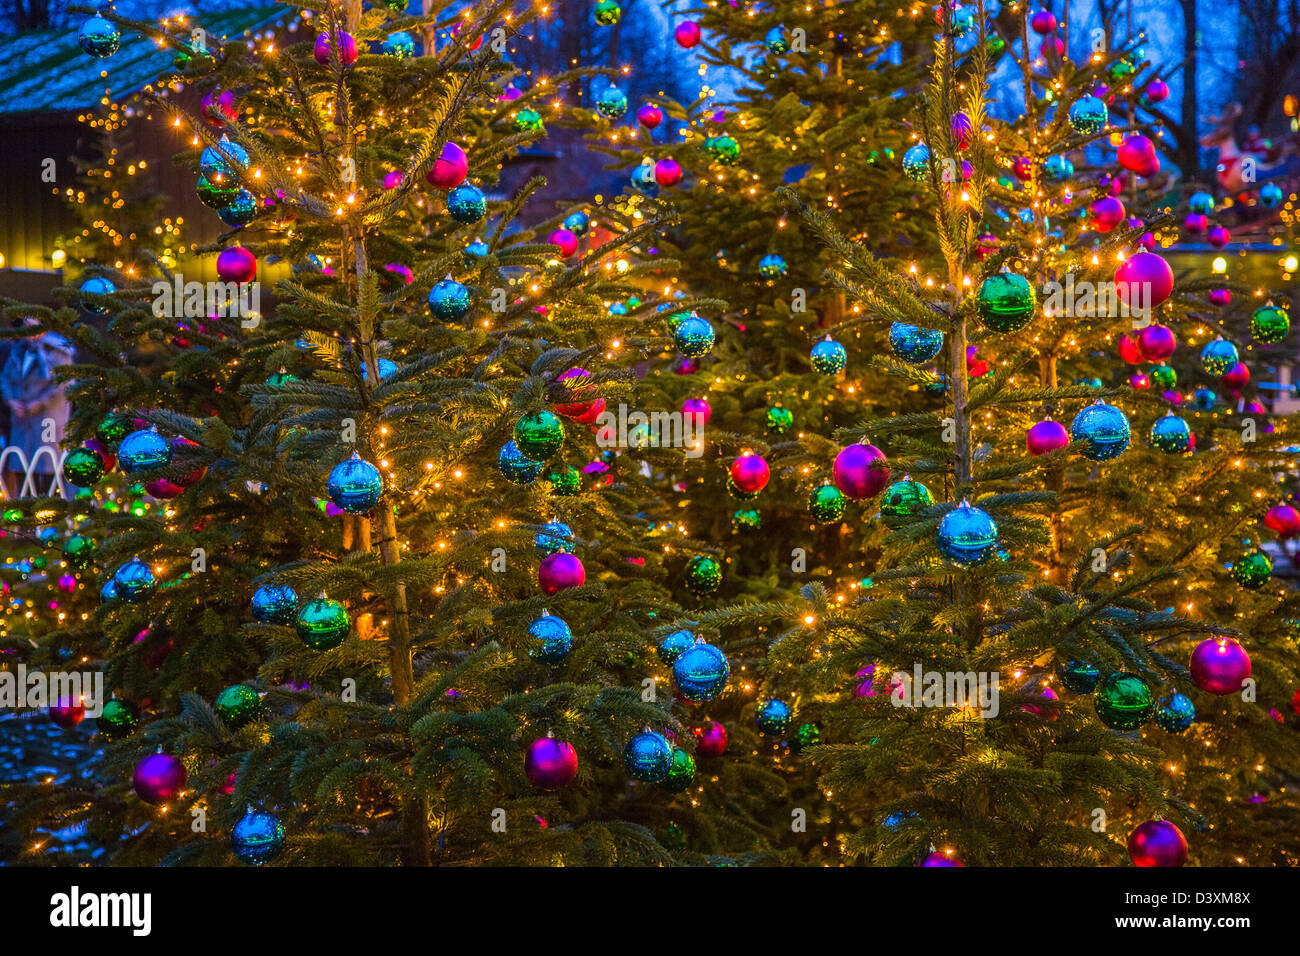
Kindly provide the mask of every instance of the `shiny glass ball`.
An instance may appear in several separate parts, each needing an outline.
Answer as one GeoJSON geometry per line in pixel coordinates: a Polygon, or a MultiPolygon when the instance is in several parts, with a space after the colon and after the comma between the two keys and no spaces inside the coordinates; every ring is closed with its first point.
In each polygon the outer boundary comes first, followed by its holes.
{"type": "Polygon", "coordinates": [[[263,712],[262,699],[255,689],[244,685],[233,685],[224,689],[215,700],[214,709],[218,716],[230,729],[235,730],[259,718],[263,712]]]}
{"type": "Polygon", "coordinates": [[[80,534],[73,534],[64,541],[61,551],[64,559],[70,567],[76,570],[83,570],[89,567],[93,561],[97,548],[96,542],[90,537],[80,534]]]}
{"type": "Polygon", "coordinates": [[[1271,305],[1265,305],[1255,310],[1250,321],[1251,336],[1260,344],[1276,344],[1284,341],[1289,332],[1289,315],[1286,309],[1271,305]]]}
{"type": "Polygon", "coordinates": [[[248,167],[249,155],[242,146],[223,137],[217,146],[208,146],[200,153],[199,172],[201,176],[215,183],[220,184],[228,180],[237,179],[237,172],[248,167]]]}
{"type": "Polygon", "coordinates": [[[673,663],[673,675],[679,695],[693,703],[703,703],[714,699],[726,686],[730,672],[729,663],[724,653],[713,645],[700,641],[683,650],[673,663]]]}
{"type": "Polygon", "coordinates": [[[1093,693],[1101,679],[1101,674],[1099,669],[1088,661],[1078,660],[1070,660],[1058,666],[1058,673],[1062,680],[1063,685],[1069,690],[1078,694],[1088,694],[1093,693]]]}
{"type": "Polygon", "coordinates": [[[120,444],[117,455],[119,465],[124,473],[131,474],[155,469],[170,463],[173,447],[154,429],[141,429],[126,436],[120,444]]]}
{"type": "Polygon", "coordinates": [[[696,768],[694,757],[683,748],[673,747],[669,772],[659,784],[666,790],[672,793],[681,793],[689,788],[694,779],[696,768]]]}
{"type": "Polygon", "coordinates": [[[116,740],[131,734],[139,726],[139,713],[130,703],[116,699],[111,699],[105,703],[96,724],[96,730],[108,740],[116,740]]]}
{"type": "Polygon", "coordinates": [[[1104,129],[1108,121],[1108,111],[1105,102],[1098,97],[1091,95],[1085,95],[1077,100],[1070,108],[1068,116],[1071,127],[1078,133],[1082,135],[1091,135],[1104,129]]]}
{"type": "Polygon", "coordinates": [[[449,214],[460,223],[471,224],[483,219],[487,214],[486,197],[478,187],[468,183],[462,183],[446,193],[446,203],[449,214]]]}
{"type": "Polygon", "coordinates": [[[542,531],[538,532],[534,539],[535,546],[541,555],[546,556],[559,552],[565,552],[572,553],[575,547],[573,540],[574,534],[572,529],[567,524],[556,521],[543,525],[542,531]]]}
{"type": "Polygon", "coordinates": [[[933,496],[925,485],[906,476],[901,480],[893,483],[886,488],[881,499],[881,513],[886,524],[896,527],[906,523],[926,508],[934,504],[933,496]]]}
{"type": "Polygon", "coordinates": [[[78,41],[83,52],[97,59],[107,58],[118,50],[120,43],[120,32],[114,23],[96,14],[85,21],[79,32],[78,41]]]}
{"type": "Polygon", "coordinates": [[[237,227],[245,226],[256,218],[259,208],[258,201],[252,193],[245,189],[240,189],[228,203],[217,210],[218,217],[228,226],[237,227]]]}
{"type": "Polygon", "coordinates": [[[112,578],[114,596],[132,604],[141,603],[147,600],[156,588],[156,579],[151,568],[136,557],[118,567],[112,578]]]}
{"type": "Polygon", "coordinates": [[[522,455],[534,461],[543,462],[553,456],[564,443],[565,433],[562,421],[554,413],[544,409],[526,415],[519,419],[514,430],[514,444],[522,455]]]}
{"type": "Polygon", "coordinates": [[[810,360],[815,370],[823,374],[835,374],[844,370],[847,364],[847,351],[843,345],[831,339],[824,339],[815,344],[810,353],[810,360]]]}
{"type": "Polygon", "coordinates": [[[294,589],[285,585],[263,585],[256,590],[251,601],[251,609],[255,622],[271,625],[288,625],[293,623],[297,616],[298,599],[294,589]]]}
{"type": "Polygon", "coordinates": [[[414,55],[415,47],[414,40],[409,33],[401,32],[396,32],[389,35],[381,44],[380,49],[383,54],[400,59],[410,58],[414,55]]]}
{"type": "Polygon", "coordinates": [[[908,178],[918,182],[925,180],[929,174],[931,158],[928,146],[922,142],[911,146],[904,154],[903,161],[903,169],[908,178]]]}
{"type": "Polygon", "coordinates": [[[696,637],[690,630],[682,629],[670,633],[661,640],[656,650],[659,658],[665,665],[672,665],[684,651],[695,645],[696,637]]]}
{"type": "Polygon", "coordinates": [[[773,698],[765,701],[759,706],[756,715],[756,723],[759,731],[765,734],[776,736],[783,734],[786,730],[792,717],[792,711],[789,705],[781,700],[773,698]]]}
{"type": "Polygon", "coordinates": [[[765,278],[770,279],[780,278],[786,275],[788,271],[788,264],[782,256],[774,253],[762,256],[758,268],[759,274],[765,278]]]}
{"type": "Polygon", "coordinates": [[[342,643],[350,631],[350,622],[346,608],[338,601],[322,597],[307,602],[298,613],[295,628],[298,636],[310,649],[321,651],[332,649],[342,643]]]}
{"type": "Polygon", "coordinates": [[[793,413],[787,408],[779,406],[773,406],[768,409],[765,416],[766,425],[769,430],[777,434],[784,434],[793,425],[794,419],[793,413]]]}
{"type": "Polygon", "coordinates": [[[84,446],[70,450],[64,459],[62,470],[63,477],[70,484],[80,487],[90,487],[97,483],[105,474],[104,459],[95,451],[84,446]]]}
{"type": "Polygon", "coordinates": [[[427,302],[429,310],[435,317],[444,321],[458,321],[466,315],[470,308],[470,290],[459,282],[448,278],[437,283],[431,288],[427,302]]]}
{"type": "Polygon", "coordinates": [[[627,773],[636,780],[651,783],[657,783],[665,779],[672,768],[672,760],[673,746],[660,734],[646,730],[632,738],[626,746],[624,752],[624,763],[627,773]]]}
{"type": "Polygon", "coordinates": [[[502,448],[498,457],[498,467],[504,477],[512,483],[522,485],[528,484],[535,480],[545,467],[545,461],[535,461],[524,456],[519,450],[514,440],[510,440],[502,448]]]}
{"type": "Polygon", "coordinates": [[[1153,446],[1168,454],[1177,454],[1187,451],[1191,444],[1191,430],[1185,421],[1171,413],[1157,420],[1152,427],[1150,439],[1153,446]]]}
{"type": "Polygon", "coordinates": [[[1200,357],[1201,364],[1207,374],[1218,377],[1223,375],[1233,368],[1240,361],[1238,350],[1231,341],[1219,338],[1207,343],[1202,350],[1200,357]]]}
{"type": "Polygon", "coordinates": [[[847,500],[842,491],[833,484],[827,484],[816,487],[811,491],[809,502],[809,510],[815,520],[821,523],[829,523],[840,520],[844,514],[847,500]]]}
{"type": "Polygon", "coordinates": [[[231,831],[231,844],[233,852],[244,863],[255,866],[262,865],[276,858],[282,852],[285,839],[285,830],[278,818],[270,813],[254,810],[250,808],[231,831]]]}
{"type": "Polygon", "coordinates": [[[685,580],[687,588],[697,595],[701,596],[713,593],[721,583],[722,577],[722,570],[720,565],[714,558],[698,555],[691,558],[687,563],[685,571],[685,580]]]}
{"type": "Polygon", "coordinates": [[[1234,581],[1242,587],[1251,590],[1257,589],[1262,586],[1270,579],[1273,568],[1272,558],[1266,553],[1258,549],[1252,549],[1242,554],[1231,566],[1231,575],[1234,581]]]}
{"type": "Polygon", "coordinates": [[[1072,442],[1080,443],[1083,456],[1093,461],[1105,461],[1117,457],[1129,446],[1130,428],[1127,418],[1121,410],[1114,406],[1099,401],[1080,410],[1072,422],[1070,432],[1072,442]]]}
{"type": "Polygon", "coordinates": [[[363,514],[373,509],[379,502],[383,493],[383,477],[377,468],[354,453],[351,457],[336,465],[331,471],[328,479],[327,492],[329,499],[336,507],[354,514],[363,514]]]}
{"type": "Polygon", "coordinates": [[[1180,693],[1173,693],[1163,697],[1158,701],[1154,717],[1156,724],[1162,729],[1171,733],[1181,733],[1187,730],[1194,721],[1196,712],[1193,700],[1180,693]]]}
{"type": "Polygon", "coordinates": [[[1027,279],[1015,273],[1003,272],[988,277],[981,285],[977,295],[976,309],[978,319],[983,326],[997,333],[1013,333],[1026,327],[1033,317],[1037,306],[1036,296],[1032,287],[1027,279]]]}
{"type": "Polygon", "coordinates": [[[527,629],[529,636],[538,643],[530,652],[531,656],[542,663],[553,665],[561,664],[567,657],[572,645],[572,632],[567,622],[557,616],[545,614],[531,621],[527,629]]]}
{"type": "Polygon", "coordinates": [[[1094,695],[1094,707],[1100,721],[1108,728],[1121,731],[1130,731],[1142,726],[1153,714],[1155,707],[1154,697],[1150,688],[1142,678],[1134,674],[1122,672],[1115,672],[1106,677],[1097,688],[1094,695]]]}
{"type": "Polygon", "coordinates": [[[943,516],[936,531],[936,542],[941,552],[952,561],[965,565],[980,564],[997,551],[999,538],[996,524],[987,512],[963,503],[943,516]]]}
{"type": "Polygon", "coordinates": [[[925,329],[921,327],[900,322],[894,322],[891,327],[889,337],[890,346],[896,356],[903,361],[916,366],[933,360],[942,348],[944,336],[941,331],[925,329]]]}
{"type": "Polygon", "coordinates": [[[611,85],[602,92],[596,101],[596,111],[602,116],[608,119],[615,119],[624,115],[628,108],[628,100],[626,95],[620,88],[611,85]]]}
{"type": "Polygon", "coordinates": [[[700,358],[712,349],[716,339],[716,334],[712,325],[704,318],[692,315],[679,324],[673,334],[675,347],[684,355],[691,358],[700,358]]]}

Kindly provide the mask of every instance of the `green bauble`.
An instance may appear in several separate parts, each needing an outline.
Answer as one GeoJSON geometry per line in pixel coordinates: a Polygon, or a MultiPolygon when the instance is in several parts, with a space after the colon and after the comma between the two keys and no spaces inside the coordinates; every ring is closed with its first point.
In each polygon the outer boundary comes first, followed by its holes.
{"type": "Polygon", "coordinates": [[[196,185],[197,196],[202,203],[210,208],[221,211],[231,205],[241,192],[238,182],[232,178],[225,182],[217,183],[210,180],[205,176],[199,175],[196,185]]]}
{"type": "Polygon", "coordinates": [[[84,570],[92,564],[97,549],[96,542],[90,537],[80,534],[73,534],[65,540],[62,549],[63,556],[67,564],[75,570],[84,570]]]}
{"type": "Polygon", "coordinates": [[[1155,702],[1151,689],[1141,677],[1131,673],[1115,672],[1105,678],[1098,687],[1094,696],[1094,705],[1098,717],[1105,726],[1113,730],[1130,731],[1142,726],[1154,714],[1155,702]]]}
{"type": "Polygon", "coordinates": [[[551,493],[556,496],[573,496],[579,494],[581,490],[581,474],[576,468],[570,465],[565,465],[548,473],[547,478],[551,486],[551,493]]]}
{"type": "Polygon", "coordinates": [[[794,419],[793,414],[789,409],[779,406],[773,406],[766,411],[766,424],[768,429],[777,434],[784,434],[793,424],[794,419]]]}
{"type": "Polygon", "coordinates": [[[1265,305],[1256,310],[1252,315],[1250,325],[1252,335],[1255,341],[1264,344],[1274,344],[1282,342],[1286,337],[1289,331],[1289,314],[1285,309],[1271,305],[1265,305]]]}
{"type": "Polygon", "coordinates": [[[906,523],[923,509],[934,504],[933,496],[925,485],[905,475],[903,479],[888,486],[883,495],[881,503],[881,512],[887,526],[896,527],[906,523]]]}
{"type": "Polygon", "coordinates": [[[545,409],[522,417],[516,425],[513,436],[515,444],[521,454],[532,461],[545,461],[557,452],[564,442],[565,434],[562,422],[555,414],[545,409]]]}
{"type": "Polygon", "coordinates": [[[525,133],[538,133],[544,131],[544,122],[541,116],[537,111],[530,109],[523,109],[516,114],[515,123],[517,131],[525,133]]]}
{"type": "Polygon", "coordinates": [[[71,450],[65,457],[62,469],[63,478],[74,486],[87,487],[95,485],[105,474],[104,462],[98,452],[83,446],[71,450]]]}
{"type": "Polygon", "coordinates": [[[815,723],[808,722],[800,725],[790,743],[791,750],[796,754],[801,754],[807,747],[819,745],[821,738],[821,728],[815,723]]]}
{"type": "Polygon", "coordinates": [[[761,528],[762,521],[760,512],[754,509],[739,509],[732,515],[732,528],[738,531],[749,532],[755,531],[761,528]]]}
{"type": "Polygon", "coordinates": [[[1177,375],[1175,369],[1166,364],[1159,364],[1152,367],[1149,373],[1151,380],[1163,388],[1170,389],[1176,387],[1177,381],[1177,375]]]}
{"type": "Polygon", "coordinates": [[[603,26],[614,25],[620,21],[622,11],[620,5],[614,0],[598,0],[593,9],[593,17],[596,23],[603,26]]]}
{"type": "Polygon", "coordinates": [[[1258,549],[1251,549],[1243,554],[1231,567],[1231,575],[1234,581],[1242,587],[1251,590],[1257,589],[1266,583],[1271,576],[1273,567],[1272,559],[1265,553],[1258,549]]]}
{"type": "Polygon", "coordinates": [[[261,698],[257,691],[245,685],[233,685],[223,690],[216,699],[214,709],[219,717],[230,729],[235,730],[260,717],[263,711],[261,698]]]}
{"type": "Polygon", "coordinates": [[[739,159],[741,150],[738,142],[730,136],[725,134],[715,137],[709,137],[705,144],[705,148],[709,156],[718,164],[728,166],[735,164],[739,159]]]}
{"type": "Polygon", "coordinates": [[[100,442],[109,447],[116,446],[131,430],[131,425],[128,418],[110,412],[97,426],[95,432],[96,437],[100,442]]]}
{"type": "Polygon", "coordinates": [[[139,726],[139,714],[133,706],[124,701],[113,699],[105,703],[96,725],[97,731],[109,740],[116,740],[129,735],[139,726]]]}
{"type": "Polygon", "coordinates": [[[845,512],[846,500],[844,495],[834,484],[826,484],[814,488],[810,496],[808,508],[815,520],[821,523],[830,523],[840,520],[845,512]]]}
{"type": "Polygon", "coordinates": [[[350,623],[346,609],[340,602],[323,597],[312,600],[303,606],[298,615],[296,623],[296,631],[300,639],[312,650],[328,650],[338,646],[349,633],[350,623]]]}
{"type": "Polygon", "coordinates": [[[1101,678],[1100,670],[1094,665],[1087,661],[1079,660],[1070,660],[1058,666],[1058,672],[1064,686],[1073,693],[1082,694],[1088,694],[1094,692],[1101,678]]]}
{"type": "Polygon", "coordinates": [[[693,781],[696,769],[695,760],[690,753],[679,747],[673,748],[671,764],[668,774],[660,783],[663,788],[673,793],[680,793],[685,791],[693,781]]]}
{"type": "Polygon", "coordinates": [[[982,325],[992,331],[1002,333],[1012,333],[1023,329],[1033,317],[1036,307],[1036,297],[1028,280],[1016,273],[998,273],[989,277],[981,284],[977,298],[977,315],[982,325]]]}
{"type": "Polygon", "coordinates": [[[700,596],[713,593],[720,585],[722,578],[722,568],[715,559],[705,556],[694,556],[688,561],[685,571],[685,578],[686,586],[695,594],[700,596]]]}
{"type": "Polygon", "coordinates": [[[759,491],[748,492],[743,490],[737,485],[732,477],[729,474],[726,480],[726,485],[729,495],[741,501],[750,501],[756,499],[761,492],[759,491]]]}

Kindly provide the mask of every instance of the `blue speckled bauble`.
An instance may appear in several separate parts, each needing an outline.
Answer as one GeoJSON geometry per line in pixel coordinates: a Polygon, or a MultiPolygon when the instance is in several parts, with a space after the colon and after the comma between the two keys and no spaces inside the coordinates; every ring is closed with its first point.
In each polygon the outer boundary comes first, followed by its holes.
{"type": "Polygon", "coordinates": [[[144,602],[153,593],[157,582],[152,570],[147,563],[137,558],[134,558],[118,567],[112,578],[114,596],[133,604],[144,602]]]}
{"type": "Polygon", "coordinates": [[[105,296],[116,292],[116,286],[108,279],[101,276],[94,276],[87,279],[80,285],[79,292],[83,294],[82,306],[88,311],[100,314],[108,313],[109,309],[108,305],[95,304],[84,298],[85,294],[105,296]]]}
{"type": "Polygon", "coordinates": [[[783,701],[774,698],[767,700],[760,705],[756,714],[756,724],[761,733],[772,735],[780,735],[784,733],[792,717],[792,709],[783,701]]]}
{"type": "Polygon", "coordinates": [[[527,629],[529,636],[539,642],[538,646],[531,651],[531,656],[542,663],[557,665],[565,660],[571,648],[572,642],[572,633],[568,624],[558,616],[544,614],[530,622],[527,629]]]}
{"type": "Polygon", "coordinates": [[[824,374],[835,374],[843,370],[847,363],[847,352],[844,346],[834,340],[826,338],[814,345],[810,353],[810,362],[816,370],[824,374]]]}
{"type": "Polygon", "coordinates": [[[903,168],[906,175],[911,179],[920,182],[928,177],[930,165],[930,152],[927,145],[923,143],[918,143],[909,148],[905,153],[903,159],[903,168]]]}
{"type": "Polygon", "coordinates": [[[1078,133],[1082,135],[1091,135],[1102,130],[1108,121],[1108,112],[1105,102],[1101,99],[1092,95],[1085,95],[1077,100],[1071,107],[1068,114],[1071,127],[1078,133]]]}
{"type": "Polygon", "coordinates": [[[1094,692],[1101,678],[1101,673],[1098,667],[1087,661],[1083,660],[1072,659],[1058,666],[1058,673],[1064,686],[1073,693],[1082,694],[1089,694],[1094,692]]]}
{"type": "Polygon", "coordinates": [[[378,469],[354,452],[351,457],[336,465],[330,472],[327,488],[328,497],[337,508],[356,514],[369,512],[380,501],[383,491],[383,479],[378,469]]]}
{"type": "Polygon", "coordinates": [[[313,650],[328,650],[338,646],[347,636],[350,630],[350,620],[345,607],[338,601],[324,597],[318,597],[305,604],[299,612],[296,621],[296,632],[303,643],[313,650]]]}
{"type": "Polygon", "coordinates": [[[217,146],[210,146],[204,149],[200,157],[199,169],[200,175],[217,184],[221,184],[224,180],[236,178],[236,170],[246,169],[249,163],[249,155],[243,147],[223,137],[217,146]]]}
{"type": "Polygon", "coordinates": [[[631,738],[624,751],[624,763],[628,774],[636,780],[655,784],[665,779],[670,771],[672,763],[672,746],[662,735],[651,731],[645,731],[631,738]]]}
{"type": "Polygon", "coordinates": [[[151,470],[164,466],[170,462],[172,453],[171,445],[154,429],[141,429],[130,434],[122,440],[117,453],[118,464],[123,472],[129,474],[151,470]]]}
{"type": "Polygon", "coordinates": [[[573,539],[574,534],[570,526],[557,520],[543,525],[543,530],[536,535],[534,540],[535,546],[542,556],[547,556],[560,552],[573,553],[575,546],[573,539]]]}
{"type": "Polygon", "coordinates": [[[676,659],[673,665],[673,675],[678,691],[683,698],[697,704],[712,700],[725,688],[730,672],[729,664],[725,655],[717,647],[699,640],[683,651],[676,659]]]}
{"type": "Polygon", "coordinates": [[[708,353],[714,345],[716,334],[711,324],[705,319],[693,314],[679,324],[674,333],[674,344],[681,353],[691,358],[698,358],[708,353]]]}
{"type": "Polygon", "coordinates": [[[285,838],[285,830],[278,818],[273,814],[249,808],[230,833],[232,850],[241,861],[249,865],[258,866],[273,860],[282,852],[285,838]]]}
{"type": "Polygon", "coordinates": [[[941,350],[943,342],[943,332],[926,329],[900,322],[894,322],[890,330],[889,339],[892,350],[899,359],[910,364],[919,365],[931,361],[941,350]]]}
{"type": "Polygon", "coordinates": [[[1073,162],[1062,155],[1053,155],[1043,162],[1043,171],[1046,179],[1053,182],[1059,182],[1071,178],[1075,172],[1073,162]]]}
{"type": "Polygon", "coordinates": [[[1171,733],[1181,733],[1187,730],[1194,721],[1196,713],[1193,701],[1182,693],[1173,693],[1160,698],[1157,702],[1154,719],[1159,728],[1171,733]]]}
{"type": "Polygon", "coordinates": [[[657,648],[657,653],[661,661],[667,665],[672,665],[684,651],[695,645],[696,637],[690,630],[682,629],[666,635],[660,642],[657,648]]]}
{"type": "Polygon", "coordinates": [[[298,598],[293,589],[286,585],[264,585],[257,589],[251,600],[251,609],[254,620],[260,623],[276,625],[288,625],[293,623],[297,615],[298,598]]]}
{"type": "Polygon", "coordinates": [[[83,25],[79,33],[78,40],[80,46],[85,53],[97,59],[107,58],[118,50],[120,42],[120,32],[114,23],[96,14],[88,19],[83,25]]]}
{"type": "Polygon", "coordinates": [[[472,184],[463,183],[448,192],[446,196],[446,203],[449,214],[460,223],[469,224],[480,221],[487,214],[486,199],[482,191],[472,184]]]}
{"type": "Polygon", "coordinates": [[[1218,377],[1224,375],[1239,362],[1239,355],[1238,350],[1232,342],[1224,339],[1218,338],[1206,344],[1203,349],[1200,356],[1202,366],[1207,374],[1218,377]]]}
{"type": "Polygon", "coordinates": [[[382,53],[399,59],[411,58],[414,54],[414,41],[410,34],[403,32],[397,32],[389,35],[381,44],[380,49],[382,53]]]}
{"type": "Polygon", "coordinates": [[[1168,454],[1177,454],[1187,451],[1191,443],[1191,430],[1185,421],[1177,416],[1169,413],[1155,422],[1152,428],[1150,438],[1151,444],[1160,450],[1168,454]]]}
{"type": "Polygon", "coordinates": [[[241,227],[247,225],[256,218],[259,208],[256,197],[246,189],[240,189],[228,203],[217,211],[218,217],[227,225],[233,227],[241,227]]]}
{"type": "Polygon", "coordinates": [[[785,259],[778,254],[772,253],[764,256],[760,261],[758,268],[759,274],[765,278],[773,279],[785,276],[788,271],[788,265],[785,259]]]}
{"type": "Polygon", "coordinates": [[[563,227],[576,236],[581,237],[586,234],[590,226],[590,219],[588,215],[581,211],[577,211],[566,217],[563,222],[563,227]]]}
{"type": "Polygon", "coordinates": [[[1114,459],[1128,447],[1130,436],[1130,426],[1127,418],[1121,410],[1102,401],[1098,401],[1079,412],[1072,422],[1070,431],[1071,441],[1081,444],[1081,452],[1086,459],[1099,462],[1114,459]]]}
{"type": "Polygon", "coordinates": [[[635,168],[630,177],[630,183],[633,188],[642,194],[652,199],[658,196],[660,189],[659,185],[655,179],[652,165],[642,164],[635,168]]]}
{"type": "Polygon", "coordinates": [[[432,287],[428,296],[428,306],[434,317],[447,321],[458,321],[470,310],[470,291],[466,286],[455,280],[448,278],[439,282],[432,287]]]}
{"type": "Polygon", "coordinates": [[[771,53],[779,55],[787,52],[790,48],[790,44],[785,35],[783,27],[779,26],[775,26],[770,29],[765,36],[764,45],[771,53]]]}
{"type": "Polygon", "coordinates": [[[950,559],[960,564],[979,564],[995,553],[998,547],[998,530],[995,522],[986,512],[963,501],[959,506],[946,514],[940,521],[936,534],[936,542],[941,552],[950,559]]]}
{"type": "Polygon", "coordinates": [[[504,477],[514,484],[525,485],[530,483],[536,479],[546,465],[544,461],[535,461],[524,456],[519,450],[515,442],[511,440],[502,447],[498,457],[498,467],[504,477]]]}
{"type": "Polygon", "coordinates": [[[596,101],[596,110],[602,116],[609,119],[615,119],[621,117],[628,110],[628,100],[626,95],[619,87],[611,85],[602,92],[596,101]]]}

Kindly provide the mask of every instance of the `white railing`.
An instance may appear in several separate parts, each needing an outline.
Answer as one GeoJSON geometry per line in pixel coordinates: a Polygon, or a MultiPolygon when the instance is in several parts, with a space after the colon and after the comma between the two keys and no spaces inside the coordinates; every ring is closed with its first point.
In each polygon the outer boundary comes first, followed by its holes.
{"type": "Polygon", "coordinates": [[[49,459],[53,466],[52,471],[53,480],[45,495],[67,497],[67,491],[62,474],[62,466],[68,452],[49,445],[42,445],[36,451],[29,462],[22,448],[15,446],[8,446],[0,451],[0,500],[37,496],[37,479],[42,474],[34,470],[44,457],[49,459]],[[16,457],[19,467],[11,469],[23,475],[23,481],[16,495],[12,494],[4,474],[12,458],[16,457]]]}

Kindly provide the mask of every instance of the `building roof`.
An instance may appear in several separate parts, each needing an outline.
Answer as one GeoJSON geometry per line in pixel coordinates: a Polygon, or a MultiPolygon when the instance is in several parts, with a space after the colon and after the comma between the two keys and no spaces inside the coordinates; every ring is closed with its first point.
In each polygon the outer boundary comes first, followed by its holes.
{"type": "MultiPolygon", "coordinates": [[[[96,106],[107,90],[116,98],[134,93],[173,68],[173,51],[160,49],[154,41],[136,33],[124,32],[119,50],[107,59],[94,59],[81,50],[78,40],[79,27],[67,29],[32,31],[5,38],[5,54],[0,60],[0,115],[81,110],[96,106]]],[[[220,42],[285,18],[285,7],[271,5],[206,14],[194,24],[207,31],[209,48],[215,48],[220,42]]]]}

